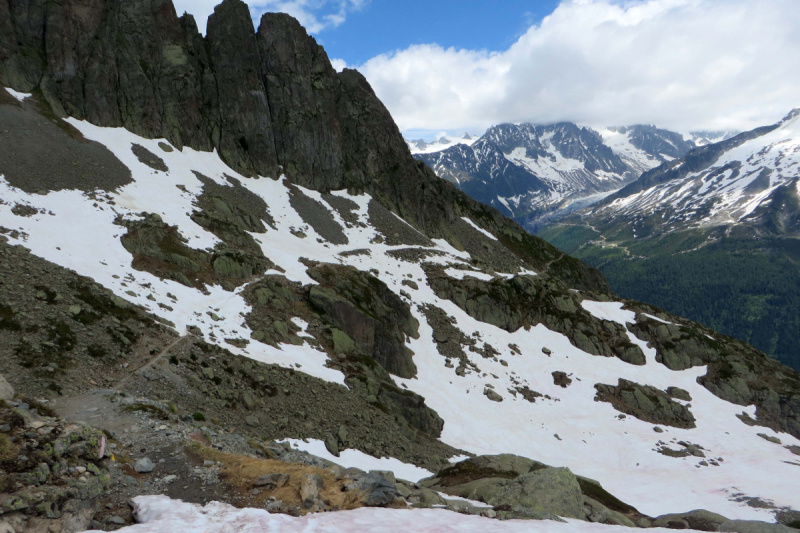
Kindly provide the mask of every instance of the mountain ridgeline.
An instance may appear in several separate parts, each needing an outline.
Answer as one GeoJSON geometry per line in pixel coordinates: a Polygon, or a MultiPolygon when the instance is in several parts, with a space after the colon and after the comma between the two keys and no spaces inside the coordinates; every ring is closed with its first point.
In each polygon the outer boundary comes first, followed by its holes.
{"type": "Polygon", "coordinates": [[[185,146],[204,151],[216,149],[224,161],[243,175],[277,176],[283,173],[297,184],[317,190],[347,189],[371,194],[404,219],[434,239],[442,237],[462,247],[451,228],[459,217],[468,215],[501,239],[503,244],[540,269],[560,269],[578,286],[602,290],[607,286],[600,275],[528,233],[495,211],[465,196],[438,178],[424,165],[414,161],[393,119],[360,73],[347,69],[337,74],[324,51],[296,20],[285,14],[265,13],[256,32],[247,5],[239,0],[224,0],[209,18],[206,38],[199,33],[192,15],[177,16],[171,1],[137,0],[122,2],[95,0],[83,5],[36,0],[22,4],[0,1],[0,82],[14,90],[36,93],[59,116],[69,116],[103,126],[125,128],[141,136],[165,138],[179,148],[185,146]]]}
{"type": "Polygon", "coordinates": [[[503,124],[492,127],[478,140],[448,145],[434,144],[447,147],[432,152],[428,145],[411,144],[416,157],[425,162],[442,178],[452,183],[472,197],[508,215],[533,232],[548,224],[551,220],[591,203],[637,179],[641,173],[667,161],[679,158],[695,147],[694,142],[686,140],[679,134],[647,125],[608,128],[600,132],[566,122],[549,125],[519,124],[503,124]]]}

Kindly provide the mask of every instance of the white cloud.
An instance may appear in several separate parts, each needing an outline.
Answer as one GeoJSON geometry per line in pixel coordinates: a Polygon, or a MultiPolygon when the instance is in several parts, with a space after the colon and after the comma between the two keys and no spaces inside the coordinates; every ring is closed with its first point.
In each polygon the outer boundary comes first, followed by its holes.
{"type": "Polygon", "coordinates": [[[526,32],[510,49],[498,53],[420,45],[373,58],[359,68],[394,116],[401,129],[479,131],[498,122],[548,122],[567,120],[598,126],[643,123],[652,123],[682,131],[697,128],[720,129],[729,128],[744,129],[774,122],[800,103],[800,11],[797,0],[565,0],[552,14],[526,32]]]}
{"type": "Polygon", "coordinates": [[[337,58],[331,58],[330,61],[332,65],[332,66],[337,72],[341,72],[344,68],[347,68],[347,63],[343,59],[337,58]]]}
{"type": "MultiPolygon", "coordinates": [[[[280,12],[287,13],[293,16],[311,33],[318,33],[327,28],[331,27],[335,28],[345,22],[347,13],[360,9],[366,5],[371,0],[245,0],[257,25],[260,16],[267,12],[280,12]]],[[[205,34],[208,15],[213,14],[214,8],[223,0],[174,0],[175,8],[179,15],[188,12],[194,16],[201,32],[205,34]]]]}

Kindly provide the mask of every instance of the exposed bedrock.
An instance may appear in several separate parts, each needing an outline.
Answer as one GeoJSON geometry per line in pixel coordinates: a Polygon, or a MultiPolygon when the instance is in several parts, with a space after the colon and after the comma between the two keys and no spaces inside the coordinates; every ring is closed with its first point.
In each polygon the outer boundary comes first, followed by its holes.
{"type": "Polygon", "coordinates": [[[640,348],[629,340],[624,325],[598,319],[583,309],[580,304],[582,297],[556,280],[535,276],[516,276],[510,279],[498,278],[488,282],[469,277],[459,280],[446,275],[440,267],[428,265],[427,269],[429,285],[439,297],[450,300],[474,318],[511,332],[541,324],[552,330],[564,334],[574,346],[590,354],[611,357],[615,356],[628,363],[638,365],[645,365],[645,358],[640,348]]]}
{"type": "Polygon", "coordinates": [[[434,477],[421,481],[421,485],[446,494],[480,501],[493,506],[500,519],[555,519],[562,517],[630,527],[650,525],[650,518],[610,494],[595,480],[575,475],[567,468],[555,468],[534,460],[508,454],[475,457],[444,467],[434,477]]]}
{"type": "MultiPolygon", "coordinates": [[[[756,404],[756,421],[744,416],[743,421],[759,424],[800,438],[800,374],[774,360],[743,342],[712,331],[697,324],[669,315],[670,325],[638,313],[636,323],[631,326],[631,332],[657,350],[657,360],[672,370],[682,370],[696,366],[708,365],[708,372],[697,381],[719,398],[743,406],[756,404]]],[[[629,306],[635,310],[650,307],[630,301],[629,306]]],[[[651,315],[655,309],[646,309],[651,315]]]]}
{"type": "Polygon", "coordinates": [[[653,387],[636,383],[623,379],[619,379],[618,385],[596,384],[597,393],[595,401],[610,402],[615,409],[644,421],[685,429],[696,427],[694,418],[689,407],[672,400],[668,394],[653,387]]]}

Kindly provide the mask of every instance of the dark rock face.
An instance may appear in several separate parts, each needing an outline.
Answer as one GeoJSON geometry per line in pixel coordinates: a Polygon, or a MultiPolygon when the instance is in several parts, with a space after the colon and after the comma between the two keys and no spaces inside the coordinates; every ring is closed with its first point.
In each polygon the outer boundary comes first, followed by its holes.
{"type": "Polygon", "coordinates": [[[322,285],[309,287],[308,299],[313,307],[320,310],[329,321],[344,332],[362,350],[390,373],[406,378],[412,378],[416,373],[416,368],[411,357],[412,353],[405,345],[406,336],[418,338],[418,323],[411,314],[408,304],[404,302],[382,282],[370,274],[359,271],[354,268],[327,264],[321,264],[308,269],[309,276],[322,285]]]}
{"type": "Polygon", "coordinates": [[[493,209],[479,204],[414,160],[389,113],[361,74],[352,70],[335,73],[325,53],[295,20],[285,15],[267,13],[255,34],[245,4],[239,0],[225,0],[210,18],[207,38],[202,38],[191,15],[178,18],[170,0],[69,0],[59,4],[33,0],[0,6],[0,83],[20,91],[40,90],[57,114],[72,116],[102,126],[122,126],[144,137],[165,137],[179,150],[185,145],[202,151],[216,148],[227,163],[243,174],[277,177],[282,169],[295,183],[323,192],[344,188],[368,193],[428,237],[458,241],[450,229],[460,216],[469,216],[477,225],[497,236],[501,243],[535,270],[549,270],[568,280],[573,287],[608,292],[608,285],[599,273],[531,235],[493,209]]]}
{"type": "Polygon", "coordinates": [[[671,399],[668,394],[653,387],[639,384],[620,378],[618,385],[596,384],[597,394],[595,401],[602,401],[611,403],[615,409],[644,421],[681,428],[695,428],[695,419],[688,407],[678,403],[671,399]]]}
{"type": "Polygon", "coordinates": [[[282,165],[290,177],[301,176],[304,182],[312,188],[328,188],[329,176],[340,173],[343,159],[341,122],[336,106],[339,89],[337,76],[323,48],[314,41],[294,18],[284,14],[271,14],[263,17],[258,32],[258,41],[266,87],[269,96],[270,112],[274,125],[275,147],[282,165]]]}
{"type": "Polygon", "coordinates": [[[278,163],[272,129],[272,121],[260,64],[260,55],[248,6],[240,0],[226,0],[217,6],[208,21],[207,41],[216,76],[219,102],[219,143],[220,155],[236,169],[247,169],[262,175],[274,175],[278,163]]]}

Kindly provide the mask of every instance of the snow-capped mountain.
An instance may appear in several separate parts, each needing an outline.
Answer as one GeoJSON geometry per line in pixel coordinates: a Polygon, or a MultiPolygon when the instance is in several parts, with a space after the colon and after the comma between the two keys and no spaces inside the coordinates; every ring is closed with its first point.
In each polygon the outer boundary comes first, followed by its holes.
{"type": "Polygon", "coordinates": [[[639,179],[595,205],[579,211],[539,233],[549,241],[602,269],[617,291],[713,326],[718,330],[751,343],[794,368],[800,368],[800,352],[796,340],[799,331],[796,319],[800,304],[795,297],[799,274],[796,264],[796,242],[800,227],[800,120],[797,108],[776,124],[741,133],[712,144],[706,144],[679,158],[644,173],[639,179]]]}
{"type": "Polygon", "coordinates": [[[681,135],[649,126],[609,128],[599,132],[570,123],[560,123],[546,126],[527,124],[504,124],[493,127],[471,145],[457,145],[430,153],[419,153],[414,156],[426,162],[441,177],[451,182],[475,199],[492,206],[531,229],[535,229],[547,218],[562,214],[596,201],[636,179],[641,173],[667,161],[680,157],[695,145],[683,140],[681,135]]]}
{"type": "MultiPolygon", "coordinates": [[[[800,443],[800,375],[745,344],[655,307],[615,296],[600,273],[558,250],[446,182],[413,157],[392,118],[360,73],[334,70],[321,46],[289,15],[266,13],[256,32],[247,3],[228,0],[216,7],[203,37],[191,16],[178,17],[169,1],[0,3],[0,22],[15,36],[0,45],[0,306],[0,480],[0,524],[7,530],[69,533],[108,525],[129,533],[252,531],[507,531],[622,532],[636,527],[736,531],[796,520],[800,443]]],[[[577,182],[628,168],[595,133],[561,125],[484,137],[487,154],[516,168],[541,168],[545,159],[577,182]]]]}
{"type": "Polygon", "coordinates": [[[800,109],[795,109],[779,123],[733,136],[723,141],[703,146],[676,160],[645,173],[635,182],[622,189],[596,207],[587,211],[586,215],[612,225],[624,218],[640,237],[655,231],[661,233],[692,227],[707,227],[743,224],[761,226],[778,233],[797,230],[798,180],[800,176],[800,109]],[[649,223],[654,216],[660,221],[656,227],[649,223]]]}
{"type": "Polygon", "coordinates": [[[470,146],[476,142],[479,137],[465,133],[461,136],[457,136],[443,135],[432,141],[427,142],[422,139],[412,140],[406,140],[412,154],[424,154],[436,152],[457,145],[461,145],[470,146]]]}

